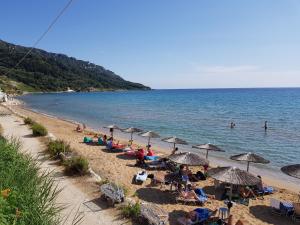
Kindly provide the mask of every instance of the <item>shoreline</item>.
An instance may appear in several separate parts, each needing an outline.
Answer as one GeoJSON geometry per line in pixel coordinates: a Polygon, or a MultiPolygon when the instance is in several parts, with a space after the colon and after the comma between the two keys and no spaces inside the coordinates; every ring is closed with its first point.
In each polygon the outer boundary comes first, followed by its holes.
{"type": "MultiPolygon", "coordinates": [[[[272,168],[268,168],[268,166],[260,164],[251,164],[250,168],[250,172],[256,175],[260,175],[263,177],[264,183],[282,189],[286,189],[296,193],[300,192],[299,180],[295,178],[287,176],[280,171],[280,175],[272,168]]],[[[245,170],[246,163],[234,161],[210,152],[209,158],[210,166],[214,167],[221,166],[229,166],[229,165],[238,167],[245,170]]],[[[71,124],[75,126],[82,123],[78,121],[73,120],[57,116],[46,113],[27,107],[25,103],[19,105],[16,105],[24,110],[57,120],[63,121],[71,124]]],[[[167,143],[159,143],[162,142],[152,139],[152,145],[157,153],[161,155],[166,155],[170,154],[171,149],[168,149],[167,145],[171,145],[167,143]]],[[[117,130],[114,134],[115,138],[124,144],[128,144],[128,139],[126,139],[127,133],[124,133],[117,130]]],[[[87,126],[86,132],[105,134],[109,135],[109,130],[102,127],[97,129],[87,126]]],[[[144,146],[146,143],[146,139],[136,135],[135,135],[134,143],[139,146],[144,146]]],[[[196,152],[205,157],[205,152],[194,150],[190,148],[189,150],[196,152]]],[[[183,151],[188,151],[188,149],[181,145],[180,144],[179,149],[183,151]]]]}

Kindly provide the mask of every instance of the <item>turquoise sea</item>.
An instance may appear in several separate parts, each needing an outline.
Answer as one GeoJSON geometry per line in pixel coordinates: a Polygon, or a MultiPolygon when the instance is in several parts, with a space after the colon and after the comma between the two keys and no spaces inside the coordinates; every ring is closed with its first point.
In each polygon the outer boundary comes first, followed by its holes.
{"type": "MultiPolygon", "coordinates": [[[[166,90],[115,92],[78,93],[66,93],[32,94],[19,97],[26,103],[29,108],[55,116],[84,123],[93,128],[97,129],[109,124],[116,124],[122,128],[133,126],[146,130],[152,130],[157,132],[162,136],[177,136],[186,140],[191,144],[204,143],[214,143],[222,148],[227,152],[216,155],[228,158],[231,155],[244,152],[255,152],[272,161],[266,168],[278,170],[281,166],[300,162],[300,88],[270,88],[268,89],[200,89],[178,90],[166,90]],[[262,128],[266,119],[269,125],[267,132],[262,128]],[[230,129],[230,121],[236,122],[236,128],[230,129]]],[[[191,146],[186,146],[181,149],[191,150],[191,146]]],[[[164,144],[155,140],[154,144],[164,144]]]]}

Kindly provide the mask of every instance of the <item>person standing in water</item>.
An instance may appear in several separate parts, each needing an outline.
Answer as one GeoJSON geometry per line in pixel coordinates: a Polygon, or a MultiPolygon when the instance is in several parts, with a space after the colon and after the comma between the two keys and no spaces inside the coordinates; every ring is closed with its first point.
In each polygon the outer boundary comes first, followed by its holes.
{"type": "Polygon", "coordinates": [[[230,127],[232,130],[235,126],[235,123],[233,122],[231,122],[230,127]]]}
{"type": "Polygon", "coordinates": [[[266,120],[263,127],[265,130],[266,132],[268,128],[267,122],[266,120]]]}

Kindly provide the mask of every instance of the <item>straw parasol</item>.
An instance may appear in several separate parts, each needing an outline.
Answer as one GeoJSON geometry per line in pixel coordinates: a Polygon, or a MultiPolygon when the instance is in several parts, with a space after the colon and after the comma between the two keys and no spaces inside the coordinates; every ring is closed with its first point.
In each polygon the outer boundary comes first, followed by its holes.
{"type": "Polygon", "coordinates": [[[202,158],[199,154],[188,152],[182,152],[184,153],[180,153],[171,155],[167,158],[170,158],[168,159],[176,163],[181,164],[192,166],[202,166],[210,164],[208,163],[210,162],[206,159],[202,158]]]}
{"type": "Polygon", "coordinates": [[[232,185],[237,185],[248,186],[257,185],[257,184],[262,181],[257,177],[253,175],[246,171],[240,169],[236,167],[219,167],[211,169],[208,171],[208,175],[217,180],[223,182],[231,184],[230,196],[230,200],[231,200],[232,194],[232,185]]]}
{"type": "Polygon", "coordinates": [[[290,165],[282,167],[281,170],[284,173],[290,176],[300,179],[300,164],[293,164],[295,165],[290,165]]]}
{"type": "Polygon", "coordinates": [[[174,136],[172,137],[163,138],[162,141],[170,143],[171,143],[175,144],[173,145],[173,149],[174,151],[176,147],[176,143],[177,144],[187,145],[188,144],[185,140],[178,138],[174,136]]]}
{"type": "Polygon", "coordinates": [[[130,133],[130,143],[134,142],[133,141],[133,133],[142,132],[142,130],[138,128],[132,127],[126,129],[122,129],[123,132],[130,133]]]}
{"type": "Polygon", "coordinates": [[[111,125],[103,127],[106,128],[110,129],[111,135],[112,139],[113,137],[114,128],[115,129],[120,129],[117,125],[113,124],[111,125]]]}
{"type": "Polygon", "coordinates": [[[141,137],[148,137],[148,147],[150,144],[150,139],[153,138],[159,138],[160,136],[160,135],[152,131],[148,131],[139,135],[143,136],[141,137]]]}
{"type": "Polygon", "coordinates": [[[144,201],[141,205],[141,215],[148,220],[149,224],[157,225],[166,224],[167,224],[168,218],[168,212],[162,209],[156,205],[151,203],[144,203],[144,201]]]}
{"type": "Polygon", "coordinates": [[[238,161],[247,161],[247,171],[249,171],[249,166],[250,162],[257,163],[267,164],[271,162],[270,161],[265,159],[262,157],[256,154],[250,152],[248,153],[244,153],[236,155],[230,157],[230,159],[238,161]]]}
{"type": "Polygon", "coordinates": [[[206,150],[206,160],[208,157],[208,152],[211,151],[226,152],[215,145],[211,144],[207,143],[209,144],[201,144],[192,146],[192,148],[200,149],[202,150],[206,150]]]}

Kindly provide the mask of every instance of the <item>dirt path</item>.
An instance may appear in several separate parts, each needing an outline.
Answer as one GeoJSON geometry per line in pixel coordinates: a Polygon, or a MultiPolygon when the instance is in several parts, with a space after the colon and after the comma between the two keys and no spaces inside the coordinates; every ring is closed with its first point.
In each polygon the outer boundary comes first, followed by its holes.
{"type": "MultiPolygon", "coordinates": [[[[62,191],[58,196],[57,203],[67,207],[60,213],[63,219],[61,224],[68,225],[72,225],[72,222],[76,215],[83,216],[82,224],[91,225],[101,224],[106,225],[116,225],[125,224],[126,222],[118,219],[117,214],[114,209],[107,209],[103,203],[98,200],[99,194],[97,192],[98,197],[94,198],[92,193],[84,192],[84,189],[89,191],[88,187],[84,188],[77,186],[80,180],[66,177],[63,174],[62,167],[59,166],[53,161],[48,160],[43,151],[44,147],[40,140],[31,136],[31,131],[28,127],[24,125],[22,120],[13,115],[0,115],[0,123],[3,128],[4,137],[14,137],[19,139],[22,144],[22,151],[29,153],[41,163],[40,165],[43,170],[52,171],[51,175],[55,177],[55,182],[62,191]]],[[[1,111],[5,110],[1,106],[1,111]]]]}

